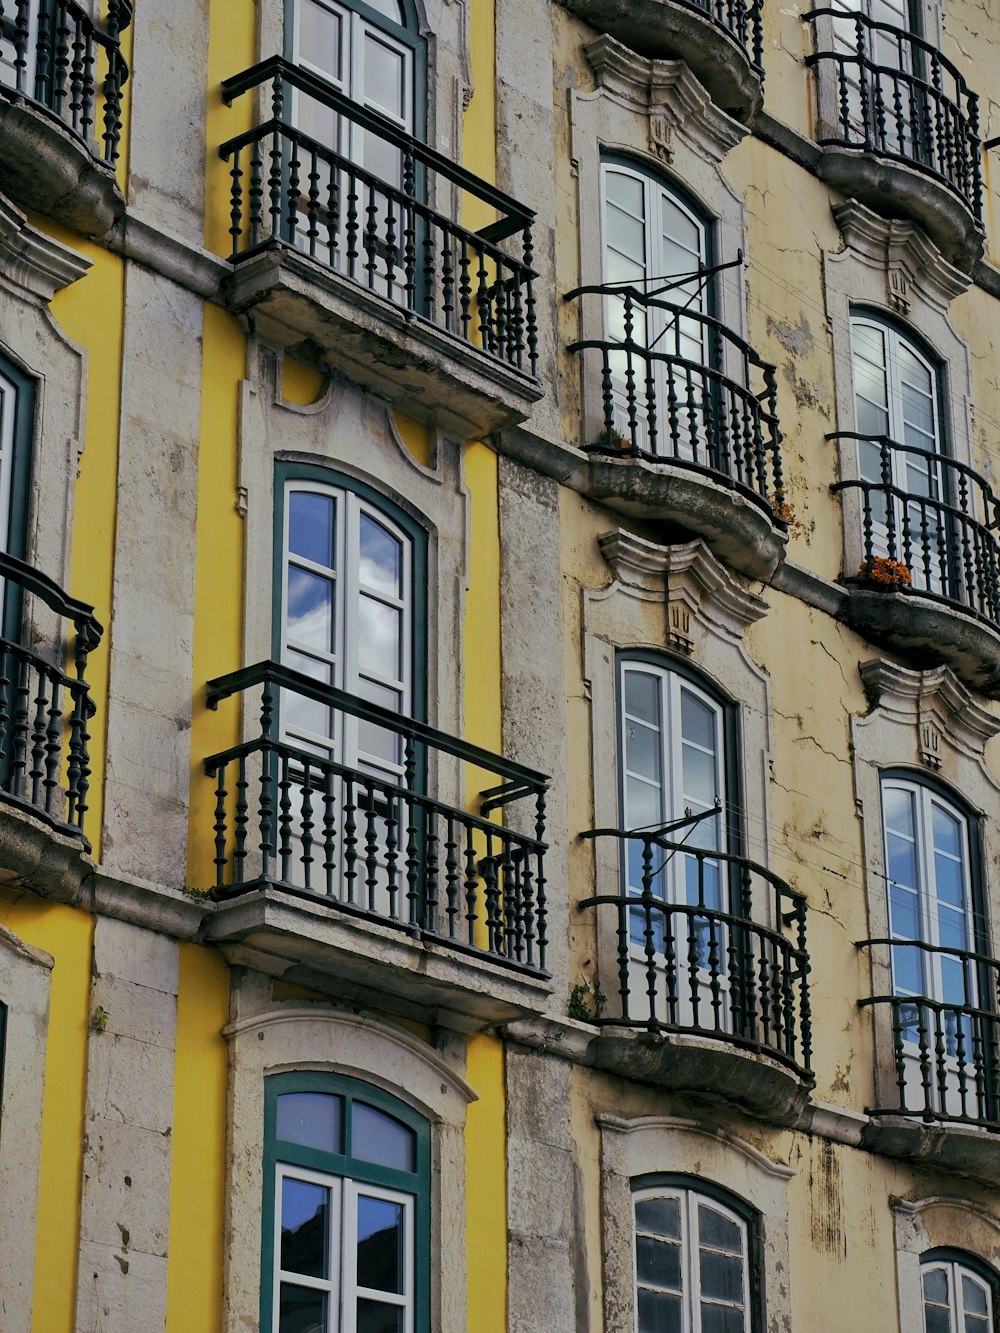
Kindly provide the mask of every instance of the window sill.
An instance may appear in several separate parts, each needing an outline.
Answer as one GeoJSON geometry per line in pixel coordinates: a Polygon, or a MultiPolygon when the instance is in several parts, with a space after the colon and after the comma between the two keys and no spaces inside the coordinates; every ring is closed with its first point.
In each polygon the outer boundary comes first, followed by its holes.
{"type": "Polygon", "coordinates": [[[816,169],[820,178],[835,189],[884,215],[907,218],[921,225],[940,249],[944,257],[964,272],[971,274],[983,254],[984,234],[969,204],[935,174],[863,149],[825,141],[816,169]]]}
{"type": "Polygon", "coordinates": [[[848,593],[839,618],[872,642],[897,652],[918,669],[948,665],[963,684],[992,698],[1000,698],[1000,630],[957,603],[941,601],[913,592],[879,591],[848,583],[848,593]]]}
{"type": "Polygon", "coordinates": [[[545,391],[537,380],[345,277],[288,247],[278,246],[240,263],[223,282],[223,301],[233,313],[252,315],[257,331],[291,348],[308,341],[334,366],[359,383],[388,398],[397,408],[418,419],[433,420],[469,439],[522,422],[545,391]]]}
{"type": "Polygon", "coordinates": [[[722,562],[748,577],[768,582],[783,559],[787,542],[785,529],[775,520],[764,503],[736,488],[722,475],[665,460],[656,461],[628,456],[619,458],[591,455],[584,490],[589,497],[620,513],[684,533],[683,541],[696,533],[722,562]]]}
{"type": "Polygon", "coordinates": [[[44,215],[87,237],[101,238],[107,235],[124,212],[124,201],[112,168],[95,157],[86,144],[63,126],[57,117],[40,106],[2,94],[0,98],[0,178],[4,194],[15,202],[44,215]]]}
{"type": "MultiPolygon", "coordinates": [[[[671,58],[684,60],[719,108],[746,124],[750,124],[762,105],[763,74],[758,61],[737,34],[730,31],[693,0],[632,0],[625,6],[618,0],[561,0],[564,6],[598,30],[609,34],[641,56],[658,59],[671,58]]],[[[749,15],[745,16],[747,42],[753,42],[749,15]]],[[[739,12],[739,4],[730,6],[729,13],[739,12]]]]}
{"type": "Polygon", "coordinates": [[[544,1012],[552,990],[546,979],[511,969],[409,932],[338,911],[336,905],[299,897],[268,886],[220,903],[206,922],[204,939],[220,947],[228,962],[245,966],[342,998],[384,1008],[391,996],[394,1011],[466,1032],[476,1032],[493,1025],[544,1012]]]}

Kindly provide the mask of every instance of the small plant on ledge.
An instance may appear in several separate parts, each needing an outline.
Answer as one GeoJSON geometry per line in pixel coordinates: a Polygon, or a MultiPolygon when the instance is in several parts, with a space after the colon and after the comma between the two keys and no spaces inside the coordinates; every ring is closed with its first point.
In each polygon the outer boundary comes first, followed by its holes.
{"type": "Polygon", "coordinates": [[[886,557],[874,557],[863,562],[859,570],[859,576],[881,590],[890,590],[911,585],[912,577],[910,569],[904,562],[886,557]]]}
{"type": "Polygon", "coordinates": [[[600,1019],[607,1004],[607,998],[598,981],[592,986],[588,981],[572,986],[566,1016],[579,1021],[590,1022],[600,1019]]]}
{"type": "Polygon", "coordinates": [[[632,447],[630,441],[614,427],[605,427],[591,446],[592,449],[611,449],[623,451],[628,451],[632,447]]]}
{"type": "Polygon", "coordinates": [[[786,493],[784,487],[777,487],[767,498],[776,519],[785,525],[791,535],[796,535],[802,532],[803,526],[801,522],[797,517],[794,505],[786,499],[786,493]]]}

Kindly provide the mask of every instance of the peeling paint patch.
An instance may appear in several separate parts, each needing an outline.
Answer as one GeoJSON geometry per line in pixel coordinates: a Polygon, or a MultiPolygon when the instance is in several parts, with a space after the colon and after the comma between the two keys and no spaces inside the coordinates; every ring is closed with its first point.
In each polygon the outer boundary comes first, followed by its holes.
{"type": "Polygon", "coordinates": [[[814,349],[815,341],[808,320],[804,315],[800,315],[797,323],[776,319],[769,315],[767,319],[767,332],[774,336],[786,351],[798,356],[809,356],[814,349]]]}

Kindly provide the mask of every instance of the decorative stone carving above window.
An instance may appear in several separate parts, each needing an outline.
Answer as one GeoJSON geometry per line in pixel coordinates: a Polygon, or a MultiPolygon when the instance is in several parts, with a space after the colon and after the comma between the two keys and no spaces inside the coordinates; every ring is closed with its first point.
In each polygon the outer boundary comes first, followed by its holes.
{"type": "Polygon", "coordinates": [[[917,727],[920,758],[926,767],[941,768],[941,752],[944,744],[950,745],[969,758],[982,763],[986,742],[1000,732],[1000,720],[976,702],[949,668],[943,667],[922,671],[907,670],[882,658],[861,663],[859,668],[867,693],[889,719],[917,727]]]}
{"type": "Polygon", "coordinates": [[[643,111],[649,118],[649,139],[652,151],[662,158],[666,152],[668,162],[673,158],[672,139],[675,134],[685,137],[694,149],[717,162],[746,136],[747,130],[716,106],[684,61],[643,58],[612,37],[603,36],[586,46],[585,54],[595,74],[598,87],[633,109],[643,111]]]}
{"type": "Polygon", "coordinates": [[[91,261],[32,226],[24,215],[0,198],[0,275],[18,288],[22,295],[46,305],[57,292],[86,274],[91,266],[91,261]]]}
{"type": "Polygon", "coordinates": [[[883,218],[856,200],[849,199],[833,208],[834,217],[847,245],[856,253],[862,262],[880,274],[885,283],[885,303],[898,314],[907,316],[916,297],[944,312],[952,299],[966,290],[972,281],[969,276],[948,262],[922,228],[914,222],[883,218]]]}

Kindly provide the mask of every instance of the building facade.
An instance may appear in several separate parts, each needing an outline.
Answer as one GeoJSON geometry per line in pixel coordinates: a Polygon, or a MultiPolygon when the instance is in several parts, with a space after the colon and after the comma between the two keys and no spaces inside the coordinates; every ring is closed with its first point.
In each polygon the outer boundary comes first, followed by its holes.
{"type": "Polygon", "coordinates": [[[1000,260],[993,136],[1000,136],[1000,25],[973,0],[845,0],[811,11],[730,0],[8,0],[0,5],[0,1163],[0,1324],[12,1333],[834,1333],[982,1333],[1000,1328],[1000,748],[1000,507],[992,480],[1000,418],[1000,260]]]}

